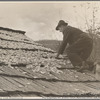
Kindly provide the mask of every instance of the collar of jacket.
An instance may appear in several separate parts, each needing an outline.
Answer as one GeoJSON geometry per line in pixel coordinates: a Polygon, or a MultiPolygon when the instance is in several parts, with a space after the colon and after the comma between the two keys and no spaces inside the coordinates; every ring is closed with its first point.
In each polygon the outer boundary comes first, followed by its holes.
{"type": "Polygon", "coordinates": [[[63,32],[63,36],[68,28],[69,27],[71,26],[67,25],[64,29],[63,32]]]}

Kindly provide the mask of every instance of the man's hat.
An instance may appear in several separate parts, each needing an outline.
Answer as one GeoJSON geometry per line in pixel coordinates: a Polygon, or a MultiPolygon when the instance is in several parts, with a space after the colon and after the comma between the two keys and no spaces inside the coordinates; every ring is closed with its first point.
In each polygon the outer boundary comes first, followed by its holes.
{"type": "Polygon", "coordinates": [[[63,25],[67,26],[69,24],[65,22],[66,21],[60,20],[56,28],[56,30],[59,30],[59,28],[62,24],[63,25]]]}

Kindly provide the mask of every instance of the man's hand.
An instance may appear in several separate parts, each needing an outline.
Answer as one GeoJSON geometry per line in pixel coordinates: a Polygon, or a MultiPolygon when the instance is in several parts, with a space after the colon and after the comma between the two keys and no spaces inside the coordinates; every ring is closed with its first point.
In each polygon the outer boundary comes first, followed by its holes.
{"type": "Polygon", "coordinates": [[[63,56],[59,54],[56,54],[58,55],[54,58],[59,59],[63,59],[63,56]]]}
{"type": "Polygon", "coordinates": [[[59,59],[59,54],[57,54],[55,58],[58,59],[59,59]]]}
{"type": "Polygon", "coordinates": [[[63,55],[57,54],[55,58],[58,59],[67,59],[69,57],[67,55],[63,55]]]}

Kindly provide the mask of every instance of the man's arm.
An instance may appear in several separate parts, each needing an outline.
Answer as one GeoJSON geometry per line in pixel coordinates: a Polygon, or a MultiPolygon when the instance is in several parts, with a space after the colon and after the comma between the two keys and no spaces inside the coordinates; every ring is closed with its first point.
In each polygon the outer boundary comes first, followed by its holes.
{"type": "Polygon", "coordinates": [[[69,33],[68,29],[67,31],[64,31],[67,33],[64,33],[63,41],[62,42],[57,55],[56,58],[58,58],[61,53],[62,55],[67,45],[69,33]]]}

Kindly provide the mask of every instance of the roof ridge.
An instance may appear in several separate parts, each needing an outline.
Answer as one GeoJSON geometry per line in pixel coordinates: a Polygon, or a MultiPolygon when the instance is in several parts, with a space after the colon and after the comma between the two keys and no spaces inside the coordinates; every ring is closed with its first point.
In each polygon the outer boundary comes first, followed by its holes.
{"type": "Polygon", "coordinates": [[[24,31],[11,29],[9,28],[0,27],[0,30],[3,30],[15,32],[20,34],[20,33],[24,35],[26,32],[24,31]]]}

